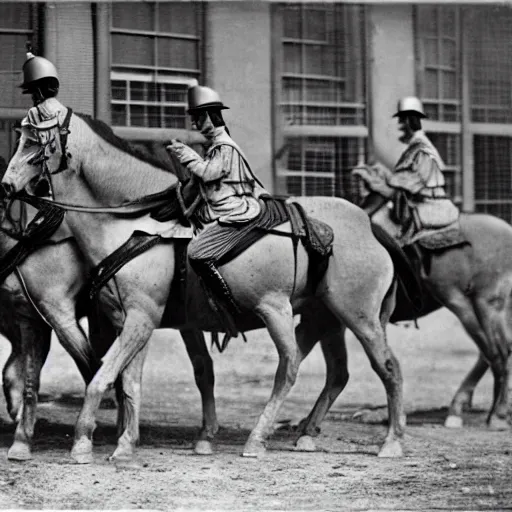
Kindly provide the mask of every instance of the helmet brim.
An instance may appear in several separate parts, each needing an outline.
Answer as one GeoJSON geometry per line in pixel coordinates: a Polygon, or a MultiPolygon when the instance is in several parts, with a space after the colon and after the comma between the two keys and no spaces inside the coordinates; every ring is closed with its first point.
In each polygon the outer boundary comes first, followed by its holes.
{"type": "Polygon", "coordinates": [[[199,112],[205,110],[214,109],[225,110],[223,109],[228,109],[230,108],[224,105],[220,102],[210,102],[212,103],[208,103],[195,107],[193,107],[187,110],[187,113],[192,114],[190,113],[199,112]]]}
{"type": "Polygon", "coordinates": [[[423,113],[421,113],[415,110],[403,110],[395,113],[392,117],[397,117],[401,115],[414,115],[421,118],[427,118],[427,115],[423,113]]]}

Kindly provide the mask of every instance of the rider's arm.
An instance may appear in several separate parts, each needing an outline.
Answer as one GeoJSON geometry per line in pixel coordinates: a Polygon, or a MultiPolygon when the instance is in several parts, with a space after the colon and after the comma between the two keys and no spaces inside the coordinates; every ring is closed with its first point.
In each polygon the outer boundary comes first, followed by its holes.
{"type": "Polygon", "coordinates": [[[174,143],[171,148],[182,164],[191,172],[199,177],[205,182],[213,181],[220,178],[228,172],[230,168],[232,149],[228,146],[223,145],[215,148],[204,160],[198,153],[188,146],[184,144],[178,144],[174,143]]]}
{"type": "Polygon", "coordinates": [[[425,187],[432,172],[438,172],[439,168],[436,162],[431,156],[424,152],[420,151],[416,156],[411,167],[407,169],[403,169],[396,171],[386,179],[389,186],[407,191],[412,194],[416,194],[425,187]]]}

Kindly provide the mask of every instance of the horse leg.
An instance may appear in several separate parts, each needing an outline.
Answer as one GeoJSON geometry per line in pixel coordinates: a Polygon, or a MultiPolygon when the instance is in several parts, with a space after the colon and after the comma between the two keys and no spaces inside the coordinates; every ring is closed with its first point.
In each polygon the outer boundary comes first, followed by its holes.
{"type": "Polygon", "coordinates": [[[214,392],[214,385],[215,379],[212,359],[206,345],[203,332],[196,329],[181,329],[180,332],[185,344],[190,359],[193,367],[196,384],[200,392],[201,396],[203,416],[202,427],[197,441],[194,450],[196,454],[204,455],[208,455],[212,453],[212,448],[211,443],[218,431],[219,427],[216,412],[214,392]]]}
{"type": "Polygon", "coordinates": [[[24,368],[23,375],[23,400],[19,413],[13,443],[8,451],[7,458],[11,460],[24,461],[32,458],[31,449],[34,433],[41,371],[50,349],[51,337],[51,328],[40,318],[36,326],[33,321],[28,322],[26,318],[20,318],[19,322],[22,344],[23,364],[24,368]]]}
{"type": "Polygon", "coordinates": [[[24,373],[23,354],[21,348],[21,342],[17,333],[15,336],[6,336],[11,344],[11,352],[4,366],[2,373],[3,381],[2,379],[4,395],[6,400],[7,411],[10,417],[13,421],[18,421],[18,414],[22,406],[24,385],[24,373]]]}
{"type": "Polygon", "coordinates": [[[385,329],[395,305],[396,280],[391,286],[382,300],[379,308],[368,309],[373,303],[374,307],[376,302],[375,287],[367,288],[374,294],[365,300],[364,287],[360,287],[358,300],[348,304],[343,308],[339,307],[337,301],[339,294],[336,293],[335,284],[329,288],[325,296],[327,303],[336,314],[345,321],[347,326],[361,342],[373,368],[385,386],[387,396],[389,423],[387,436],[383,445],[379,452],[378,457],[403,457],[401,442],[406,422],[406,418],[403,407],[403,381],[400,366],[395,356],[388,345],[385,329]]]}
{"type": "Polygon", "coordinates": [[[313,438],[320,433],[320,425],[331,406],[346,386],[349,378],[345,340],[345,327],[341,325],[331,312],[322,305],[324,309],[318,314],[302,316],[301,322],[296,329],[297,342],[305,358],[311,349],[320,338],[320,341],[326,365],[326,379],[325,384],[313,408],[307,417],[300,422],[299,427],[300,436],[296,443],[297,450],[312,451],[316,450],[313,438]]]}
{"type": "MultiPolygon", "coordinates": [[[[487,420],[488,424],[503,425],[503,418],[496,416],[496,409],[506,396],[507,376],[507,354],[500,350],[501,342],[497,342],[496,337],[493,333],[493,319],[494,313],[489,314],[487,300],[483,299],[472,301],[462,293],[453,293],[445,304],[459,319],[467,332],[475,342],[491,368],[494,380],[493,402],[487,420]]],[[[454,407],[450,407],[450,425],[462,425],[462,421],[457,423],[455,417],[462,418],[462,402],[456,402],[454,407]]]]}
{"type": "Polygon", "coordinates": [[[475,306],[481,324],[491,345],[491,356],[490,363],[494,378],[494,392],[493,405],[488,415],[487,422],[488,426],[494,430],[507,430],[511,428],[508,422],[508,406],[509,360],[512,349],[512,336],[505,319],[510,309],[507,304],[508,293],[503,301],[497,300],[491,301],[486,298],[475,298],[475,306]]]}
{"type": "Polygon", "coordinates": [[[142,374],[145,359],[150,345],[146,344],[133,358],[122,372],[121,376],[122,380],[122,389],[118,391],[122,392],[122,398],[120,402],[122,406],[123,430],[118,439],[117,446],[114,452],[110,458],[119,467],[138,468],[142,466],[136,461],[135,454],[135,449],[140,437],[139,427],[140,419],[141,393],[142,374]]]}
{"type": "Polygon", "coordinates": [[[244,447],[243,452],[243,457],[257,457],[265,453],[265,442],[270,434],[280,407],[295,382],[302,357],[301,351],[296,342],[294,330],[292,307],[287,297],[284,301],[275,296],[261,303],[256,307],[256,312],[263,320],[276,347],[279,357],[279,361],[271,396],[250,435],[244,447]]]}
{"type": "MultiPolygon", "coordinates": [[[[126,315],[122,331],[110,347],[103,358],[103,363],[96,373],[86,389],[83,405],[76,423],[74,444],[71,453],[72,458],[79,463],[91,463],[93,459],[92,452],[92,437],[96,424],[96,414],[101,402],[103,394],[112,387],[119,375],[139,352],[144,348],[156,326],[156,322],[144,311],[131,308],[126,311],[126,315]]],[[[129,443],[135,430],[126,428],[129,443]]],[[[124,417],[125,423],[138,418],[130,417],[124,417]]]]}
{"type": "Polygon", "coordinates": [[[475,364],[464,379],[459,388],[454,396],[450,405],[448,415],[445,421],[445,427],[450,428],[458,428],[462,427],[462,411],[471,409],[473,396],[476,386],[483,376],[489,367],[489,366],[485,358],[481,352],[479,352],[478,358],[475,364]]]}

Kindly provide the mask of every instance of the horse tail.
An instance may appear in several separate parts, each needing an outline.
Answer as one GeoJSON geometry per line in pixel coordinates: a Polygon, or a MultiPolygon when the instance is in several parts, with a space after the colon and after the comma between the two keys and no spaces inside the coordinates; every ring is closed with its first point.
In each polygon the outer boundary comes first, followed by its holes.
{"type": "Polygon", "coordinates": [[[398,279],[398,283],[405,297],[418,315],[414,315],[417,317],[424,306],[424,297],[423,288],[416,271],[410,261],[406,254],[393,237],[380,226],[372,222],[371,224],[373,233],[378,242],[387,250],[391,257],[395,270],[395,274],[398,279]]]}

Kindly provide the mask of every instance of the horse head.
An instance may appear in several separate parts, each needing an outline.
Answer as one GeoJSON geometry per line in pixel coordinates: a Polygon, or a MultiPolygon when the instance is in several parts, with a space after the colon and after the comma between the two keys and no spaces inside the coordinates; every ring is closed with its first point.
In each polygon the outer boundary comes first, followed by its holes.
{"type": "Polygon", "coordinates": [[[62,158],[65,148],[61,148],[60,137],[59,110],[55,110],[56,104],[61,105],[52,98],[53,102],[47,99],[48,104],[31,108],[21,123],[21,127],[18,131],[20,135],[16,150],[9,163],[2,179],[2,187],[4,192],[8,197],[20,192],[29,186],[34,192],[41,179],[47,180],[48,175],[60,167],[62,158]]]}

